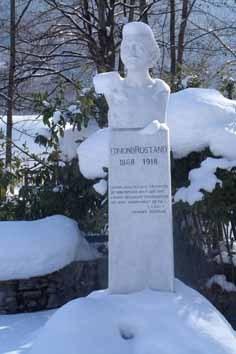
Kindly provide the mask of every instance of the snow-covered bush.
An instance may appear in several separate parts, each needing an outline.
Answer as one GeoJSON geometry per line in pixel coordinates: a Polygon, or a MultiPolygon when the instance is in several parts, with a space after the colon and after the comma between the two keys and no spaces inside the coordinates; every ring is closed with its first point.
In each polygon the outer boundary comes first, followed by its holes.
{"type": "Polygon", "coordinates": [[[44,124],[39,124],[35,147],[30,147],[29,153],[33,158],[26,163],[22,157],[18,157],[19,165],[17,170],[13,168],[10,172],[0,169],[0,178],[1,190],[5,193],[0,201],[0,220],[32,220],[56,214],[62,214],[70,217],[78,221],[82,230],[90,232],[104,232],[107,222],[107,207],[103,197],[92,186],[100,180],[90,181],[84,178],[79,169],[76,150],[79,143],[100,126],[106,123],[102,117],[106,117],[106,105],[102,97],[97,97],[91,89],[79,89],[77,100],[69,103],[64,101],[63,94],[53,100],[48,100],[46,94],[40,94],[35,97],[35,105],[44,124]],[[14,193],[9,193],[10,177],[18,176],[14,193]],[[38,154],[32,152],[39,144],[44,153],[38,154]]]}
{"type": "MultiPolygon", "coordinates": [[[[228,254],[229,260],[227,263],[232,265],[231,271],[227,272],[228,280],[236,283],[236,279],[234,275],[234,268],[236,265],[232,262],[232,258],[235,251],[236,229],[235,225],[236,215],[236,170],[234,160],[230,165],[228,160],[221,158],[213,158],[208,148],[202,152],[189,154],[187,157],[174,161],[173,166],[173,192],[177,191],[175,195],[174,214],[179,222],[175,225],[181,234],[181,238],[202,250],[204,255],[210,263],[214,263],[217,255],[219,262],[222,266],[220,271],[225,272],[224,265],[225,262],[222,253],[223,249],[228,254]],[[225,162],[221,165],[219,162],[225,162]]],[[[215,265],[207,269],[203,263],[202,276],[207,278],[210,275],[206,272],[214,272],[215,265]]],[[[200,259],[197,264],[194,264],[199,275],[200,260],[200,259]]]]}
{"type": "Polygon", "coordinates": [[[101,204],[103,199],[92,187],[95,181],[88,181],[80,173],[77,160],[75,159],[63,165],[63,166],[54,161],[48,162],[48,164],[34,169],[24,169],[26,176],[24,183],[20,187],[16,194],[8,196],[0,204],[0,220],[33,220],[57,214],[65,215],[79,222],[81,230],[88,232],[101,232],[101,225],[106,225],[106,206],[101,204]]]}
{"type": "Polygon", "coordinates": [[[70,102],[64,98],[62,91],[60,96],[52,100],[48,99],[46,95],[38,94],[35,98],[35,108],[43,118],[43,121],[47,129],[43,131],[39,132],[37,140],[39,143],[51,145],[55,147],[55,143],[58,143],[60,137],[62,137],[66,128],[70,127],[74,130],[80,131],[83,127],[87,127],[89,123],[90,119],[92,119],[96,121],[99,127],[103,127],[107,125],[107,105],[105,100],[101,95],[97,95],[93,88],[85,88],[81,89],[78,85],[77,95],[76,99],[70,102]]]}
{"type": "MultiPolygon", "coordinates": [[[[198,89],[196,93],[186,90],[174,95],[174,101],[170,107],[170,128],[172,128],[172,135],[171,139],[173,155],[172,166],[172,174],[174,205],[174,216],[179,221],[174,224],[182,242],[190,243],[194,247],[202,250],[203,258],[212,266],[207,268],[205,262],[201,265],[201,257],[195,264],[195,271],[198,277],[208,277],[210,271],[213,276],[215,271],[219,271],[215,261],[217,254],[221,270],[227,276],[227,280],[236,283],[235,270],[235,265],[232,260],[235,252],[236,230],[235,224],[236,218],[236,134],[235,126],[236,122],[236,102],[225,98],[218,91],[198,89]],[[181,115],[177,115],[174,122],[174,111],[181,95],[187,101],[182,104],[181,115]],[[222,253],[223,249],[227,253],[228,257],[227,267],[222,253]]],[[[191,254],[188,261],[191,262],[191,254]]]]}

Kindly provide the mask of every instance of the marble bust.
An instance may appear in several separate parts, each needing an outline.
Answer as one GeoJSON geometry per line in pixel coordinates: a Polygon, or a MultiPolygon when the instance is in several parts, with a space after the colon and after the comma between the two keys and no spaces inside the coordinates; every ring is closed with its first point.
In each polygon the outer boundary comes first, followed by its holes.
{"type": "Polygon", "coordinates": [[[156,119],[161,123],[166,123],[166,112],[168,100],[170,92],[169,86],[163,81],[159,79],[154,79],[150,76],[149,71],[155,64],[159,58],[159,48],[155,40],[154,35],[150,27],[144,23],[140,22],[132,22],[125,25],[123,29],[123,37],[121,45],[121,58],[127,71],[126,77],[122,78],[118,72],[112,72],[97,74],[94,78],[94,85],[97,93],[104,94],[109,106],[108,121],[110,127],[120,129],[139,128],[143,128],[156,119]]]}

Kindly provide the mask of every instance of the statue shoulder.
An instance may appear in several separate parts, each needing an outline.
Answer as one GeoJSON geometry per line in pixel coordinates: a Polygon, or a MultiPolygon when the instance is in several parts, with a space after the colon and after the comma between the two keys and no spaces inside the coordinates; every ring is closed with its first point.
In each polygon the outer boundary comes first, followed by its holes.
{"type": "Polygon", "coordinates": [[[96,75],[93,80],[95,91],[100,94],[104,94],[108,93],[114,89],[115,88],[117,88],[121,81],[122,80],[119,74],[119,73],[114,71],[114,72],[101,73],[96,75]]]}
{"type": "Polygon", "coordinates": [[[168,96],[170,93],[170,88],[168,84],[164,81],[160,79],[155,79],[155,86],[158,94],[159,93],[166,93],[168,96]]]}

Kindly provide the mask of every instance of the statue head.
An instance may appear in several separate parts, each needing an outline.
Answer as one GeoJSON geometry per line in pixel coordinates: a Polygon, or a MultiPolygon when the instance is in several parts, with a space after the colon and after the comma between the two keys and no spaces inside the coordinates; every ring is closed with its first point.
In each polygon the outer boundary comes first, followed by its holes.
{"type": "Polygon", "coordinates": [[[155,65],[158,60],[160,55],[159,48],[155,40],[154,35],[150,27],[146,24],[142,22],[130,22],[123,27],[123,37],[121,45],[121,57],[122,61],[127,69],[135,70],[146,69],[150,69],[155,65]]]}

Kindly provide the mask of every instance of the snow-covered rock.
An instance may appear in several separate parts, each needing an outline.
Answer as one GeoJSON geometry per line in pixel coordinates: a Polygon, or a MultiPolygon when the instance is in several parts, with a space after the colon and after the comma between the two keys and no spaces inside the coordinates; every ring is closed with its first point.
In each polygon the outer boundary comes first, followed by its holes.
{"type": "MultiPolygon", "coordinates": [[[[212,89],[189,88],[176,93],[171,94],[168,108],[167,121],[170,131],[170,135],[171,147],[175,158],[180,158],[185,156],[194,151],[199,151],[207,147],[211,149],[212,153],[230,160],[236,159],[236,102],[226,98],[217,91],[212,89]]],[[[104,177],[103,167],[108,167],[108,157],[109,151],[108,147],[109,139],[109,128],[105,128],[94,133],[78,147],[79,162],[81,171],[86,178],[91,178],[104,177]]],[[[156,129],[155,123],[148,128],[148,132],[156,129]]]]}
{"type": "Polygon", "coordinates": [[[235,334],[230,326],[220,313],[203,297],[198,293],[176,280],[176,292],[172,293],[147,290],[127,295],[110,295],[107,291],[96,292],[85,298],[77,299],[67,304],[55,313],[40,332],[30,351],[30,354],[125,354],[227,354],[236,354],[236,339],[235,334]]]}
{"type": "Polygon", "coordinates": [[[94,251],[80,233],[77,223],[73,220],[61,215],[57,215],[34,221],[1,221],[0,224],[0,280],[21,279],[29,278],[35,276],[45,275],[60,269],[76,260],[87,260],[94,259],[96,255],[94,251]]]}

